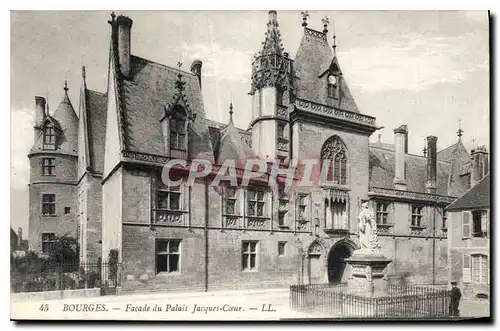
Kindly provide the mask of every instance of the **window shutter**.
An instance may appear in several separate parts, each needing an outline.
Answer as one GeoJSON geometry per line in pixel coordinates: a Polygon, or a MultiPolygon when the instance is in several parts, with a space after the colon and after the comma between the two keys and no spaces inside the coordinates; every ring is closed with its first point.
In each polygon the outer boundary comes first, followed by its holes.
{"type": "Polygon", "coordinates": [[[462,236],[463,238],[467,238],[470,237],[470,233],[471,229],[470,228],[471,222],[470,218],[471,218],[470,212],[466,211],[462,212],[462,236]]]}
{"type": "Polygon", "coordinates": [[[412,205],[410,204],[408,204],[408,218],[409,222],[408,222],[411,227],[412,225],[412,205]]]}
{"type": "Polygon", "coordinates": [[[471,259],[470,255],[466,254],[463,254],[462,257],[462,281],[465,283],[470,283],[471,281],[471,259]]]}
{"type": "Polygon", "coordinates": [[[483,234],[486,234],[487,232],[487,224],[488,212],[486,210],[482,210],[481,213],[481,230],[483,234]]]}

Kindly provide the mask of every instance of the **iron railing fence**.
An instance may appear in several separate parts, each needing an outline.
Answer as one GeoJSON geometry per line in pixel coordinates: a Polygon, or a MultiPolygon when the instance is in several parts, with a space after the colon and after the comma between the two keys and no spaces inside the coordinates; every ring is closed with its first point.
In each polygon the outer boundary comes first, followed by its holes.
{"type": "Polygon", "coordinates": [[[381,295],[371,297],[363,294],[350,291],[345,284],[311,284],[307,285],[290,285],[290,306],[293,310],[330,317],[345,318],[434,318],[449,316],[451,292],[443,287],[424,286],[392,285],[388,287],[387,292],[381,295]]]}
{"type": "Polygon", "coordinates": [[[15,293],[26,292],[34,292],[64,290],[94,288],[115,288],[120,286],[121,274],[121,264],[117,263],[102,262],[90,263],[70,263],[33,263],[13,264],[11,267],[11,292],[15,293]]]}

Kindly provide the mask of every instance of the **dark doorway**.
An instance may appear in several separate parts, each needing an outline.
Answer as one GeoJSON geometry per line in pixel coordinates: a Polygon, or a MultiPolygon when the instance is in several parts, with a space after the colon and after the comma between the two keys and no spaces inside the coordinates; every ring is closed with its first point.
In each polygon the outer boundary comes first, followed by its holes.
{"type": "Polygon", "coordinates": [[[352,253],[352,249],[344,243],[334,245],[330,251],[328,258],[328,277],[329,283],[337,284],[342,282],[346,265],[345,259],[349,258],[352,253]]]}

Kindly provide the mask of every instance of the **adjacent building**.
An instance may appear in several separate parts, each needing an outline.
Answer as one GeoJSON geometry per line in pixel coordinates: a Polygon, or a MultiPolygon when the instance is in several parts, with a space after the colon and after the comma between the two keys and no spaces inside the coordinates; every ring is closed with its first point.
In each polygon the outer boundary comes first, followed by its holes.
{"type": "Polygon", "coordinates": [[[448,249],[449,268],[448,273],[450,281],[456,281],[463,292],[465,297],[474,298],[479,294],[490,294],[490,179],[488,159],[485,147],[479,147],[473,151],[472,157],[473,163],[477,165],[472,173],[473,187],[447,207],[449,224],[448,249]]]}
{"type": "Polygon", "coordinates": [[[357,218],[361,202],[371,201],[376,216],[383,253],[394,261],[388,267],[389,282],[446,283],[448,279],[449,243],[446,207],[470,188],[471,175],[476,167],[461,141],[462,131],[458,133],[457,144],[438,151],[438,138],[429,135],[423,156],[408,153],[409,127],[404,124],[394,129],[394,144],[368,141],[380,127],[375,119],[359,109],[350,91],[336,52],[335,35],[330,46],[327,21],[321,30],[312,29],[304,16],[302,40],[294,57],[283,48],[276,11],[270,11],[263,44],[253,60],[251,78],[252,119],[247,129],[237,128],[232,119],[238,112],[238,105],[229,105],[230,119],[228,123],[213,122],[206,114],[202,96],[202,61],[194,60],[188,72],[133,55],[131,39],[132,19],[112,14],[107,92],[101,93],[87,89],[84,69],[77,117],[66,94],[57,111],[51,116],[45,108],[43,98],[37,97],[37,124],[35,128],[35,144],[29,156],[31,161],[30,206],[30,240],[39,252],[50,237],[66,231],[80,238],[81,260],[108,259],[111,250],[117,250],[122,269],[121,291],[197,290],[279,286],[299,282],[313,283],[345,281],[351,274],[344,261],[357,247],[357,218]],[[182,182],[178,186],[167,186],[161,178],[162,168],[170,159],[206,159],[216,168],[232,159],[240,169],[246,160],[259,159],[270,163],[278,160],[282,171],[293,168],[304,169],[304,160],[330,161],[328,168],[315,170],[327,174],[328,181],[309,186],[268,185],[267,180],[256,179],[247,184],[211,186],[211,177],[188,184],[185,170],[174,173],[182,182]]]}

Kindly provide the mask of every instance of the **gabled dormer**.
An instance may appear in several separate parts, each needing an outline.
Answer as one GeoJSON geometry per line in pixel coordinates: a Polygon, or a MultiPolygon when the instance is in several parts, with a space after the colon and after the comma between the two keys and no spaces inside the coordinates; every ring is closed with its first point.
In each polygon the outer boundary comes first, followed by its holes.
{"type": "Polygon", "coordinates": [[[63,131],[59,122],[52,117],[53,116],[48,115],[45,119],[41,126],[42,136],[42,150],[57,150],[60,143],[63,131]]]}
{"type": "Polygon", "coordinates": [[[294,62],[294,66],[297,78],[297,98],[315,103],[353,112],[359,112],[356,104],[351,94],[340,66],[336,51],[336,37],[334,33],[333,38],[333,47],[329,46],[327,35],[328,18],[324,18],[323,23],[324,27],[322,31],[315,30],[307,26],[306,20],[303,21],[304,33],[294,62]]]}
{"type": "Polygon", "coordinates": [[[165,106],[165,111],[164,115],[160,120],[165,150],[167,156],[179,158],[187,160],[189,147],[189,130],[196,118],[196,113],[193,112],[187,100],[187,96],[184,92],[186,82],[183,81],[183,76],[180,70],[181,65],[179,62],[179,70],[175,84],[176,92],[173,97],[172,102],[165,106]]]}

